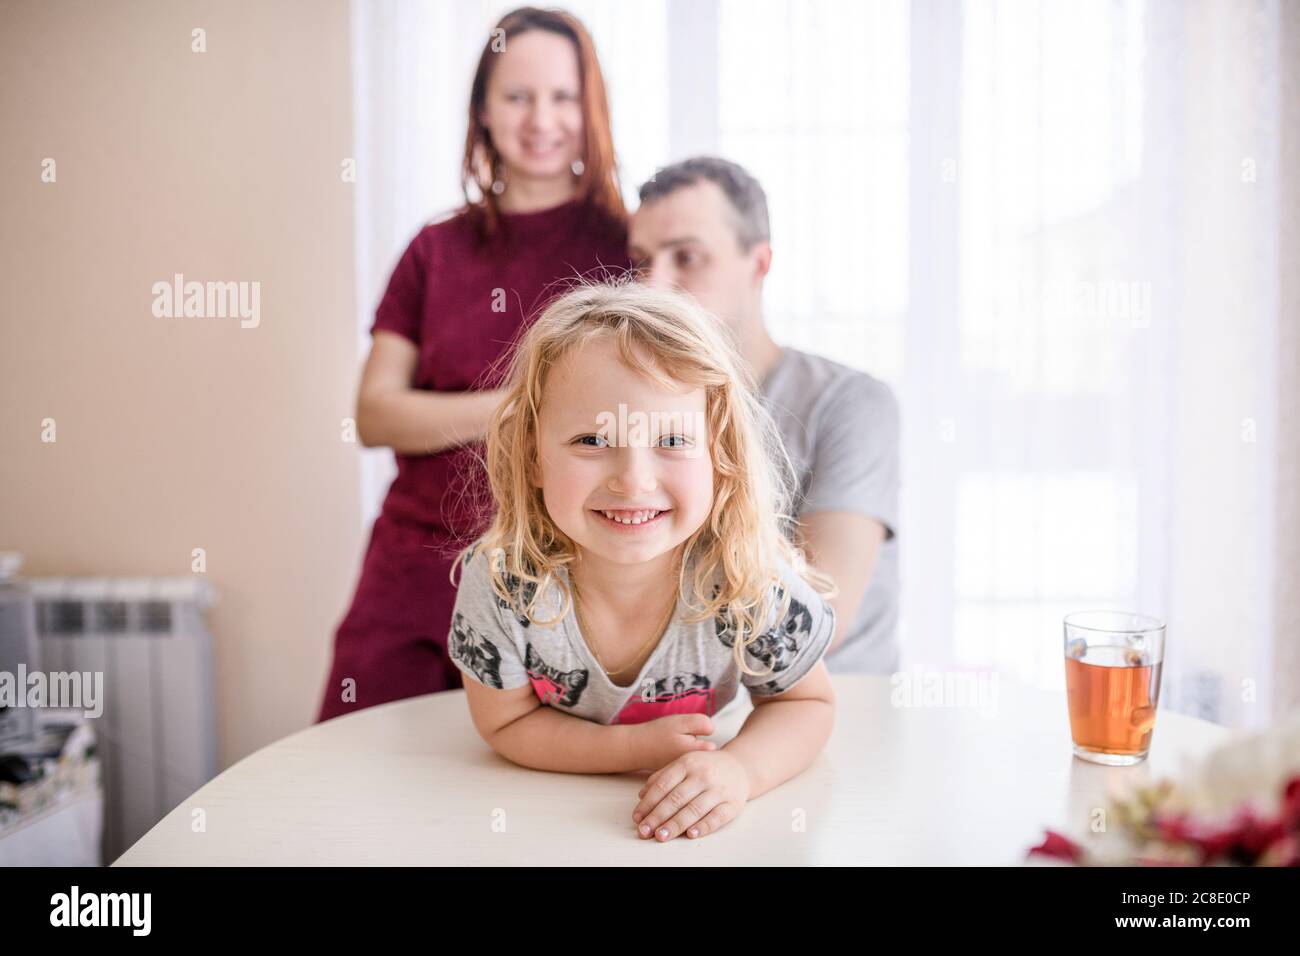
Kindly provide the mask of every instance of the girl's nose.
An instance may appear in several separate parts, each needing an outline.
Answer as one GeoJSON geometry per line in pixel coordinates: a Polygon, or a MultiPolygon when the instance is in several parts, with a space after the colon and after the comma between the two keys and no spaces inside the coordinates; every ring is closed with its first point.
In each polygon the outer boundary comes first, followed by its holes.
{"type": "Polygon", "coordinates": [[[616,466],[607,483],[607,487],[616,494],[631,497],[651,492],[657,489],[658,485],[652,449],[627,445],[617,448],[616,466]]]}

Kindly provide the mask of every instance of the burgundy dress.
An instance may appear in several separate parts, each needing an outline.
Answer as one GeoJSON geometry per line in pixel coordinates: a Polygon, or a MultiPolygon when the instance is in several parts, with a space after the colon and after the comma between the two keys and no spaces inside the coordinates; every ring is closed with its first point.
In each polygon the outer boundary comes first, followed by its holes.
{"type": "MultiPolygon", "coordinates": [[[[502,383],[514,343],[548,301],[581,278],[593,281],[621,274],[628,268],[625,225],[576,200],[542,211],[502,215],[500,229],[485,246],[479,246],[464,213],[422,228],[399,259],[371,328],[402,334],[420,350],[413,387],[448,392],[496,388],[502,383]]],[[[462,686],[460,673],[447,657],[447,641],[456,590],[448,577],[456,553],[482,531],[491,512],[480,442],[429,455],[396,454],[397,473],[374,525],[351,606],[336,632],[333,660],[317,721],[393,700],[462,686]]]]}

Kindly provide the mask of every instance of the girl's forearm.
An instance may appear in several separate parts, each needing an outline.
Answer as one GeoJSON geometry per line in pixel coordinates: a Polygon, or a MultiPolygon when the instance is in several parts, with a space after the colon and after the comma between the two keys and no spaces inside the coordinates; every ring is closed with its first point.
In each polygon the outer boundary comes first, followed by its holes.
{"type": "Polygon", "coordinates": [[[721,748],[744,764],[749,776],[752,799],[794,777],[808,767],[824,747],[831,733],[834,717],[834,703],[826,699],[777,700],[757,705],[735,738],[721,748]]]}
{"type": "Polygon", "coordinates": [[[358,436],[365,447],[390,447],[403,454],[430,454],[483,438],[492,412],[501,401],[504,393],[500,391],[439,392],[416,389],[385,389],[362,395],[358,401],[357,418],[358,436]]]}
{"type": "Polygon", "coordinates": [[[540,706],[532,712],[497,731],[488,742],[498,753],[515,763],[533,769],[574,773],[616,773],[638,770],[641,766],[632,744],[632,725],[604,725],[560,712],[549,706],[540,706]]]}

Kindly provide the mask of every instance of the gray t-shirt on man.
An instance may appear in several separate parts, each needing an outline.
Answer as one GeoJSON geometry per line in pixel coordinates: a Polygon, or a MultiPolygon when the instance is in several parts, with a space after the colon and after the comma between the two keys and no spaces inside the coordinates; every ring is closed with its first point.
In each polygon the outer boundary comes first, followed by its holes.
{"type": "Polygon", "coordinates": [[[887,534],[864,597],[842,643],[824,659],[830,672],[892,673],[898,670],[899,652],[896,634],[899,586],[897,542],[899,475],[899,409],[890,387],[876,378],[830,360],[786,347],[760,386],[795,469],[798,485],[794,509],[796,518],[816,512],[839,511],[862,513],[882,522],[887,534]]]}

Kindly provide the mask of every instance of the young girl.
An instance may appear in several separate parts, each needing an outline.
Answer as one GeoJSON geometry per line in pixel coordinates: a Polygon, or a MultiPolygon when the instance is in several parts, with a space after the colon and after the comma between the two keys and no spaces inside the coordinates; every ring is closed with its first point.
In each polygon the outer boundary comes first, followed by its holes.
{"type": "Polygon", "coordinates": [[[801,772],[824,746],[833,722],[833,693],[822,657],[834,631],[834,613],[818,591],[831,591],[827,580],[805,568],[782,532],[785,497],[771,425],[720,325],[689,298],[670,291],[626,283],[581,287],[554,300],[524,337],[514,358],[503,403],[489,422],[486,468],[497,510],[489,531],[459,556],[461,576],[449,639],[449,656],[463,673],[472,719],[483,738],[506,759],[537,769],[586,773],[652,770],[632,818],[643,839],[705,836],[734,819],[746,802],[801,772]],[[720,749],[698,737],[714,733],[711,717],[733,699],[743,682],[756,706],[737,736],[720,749]]]}

